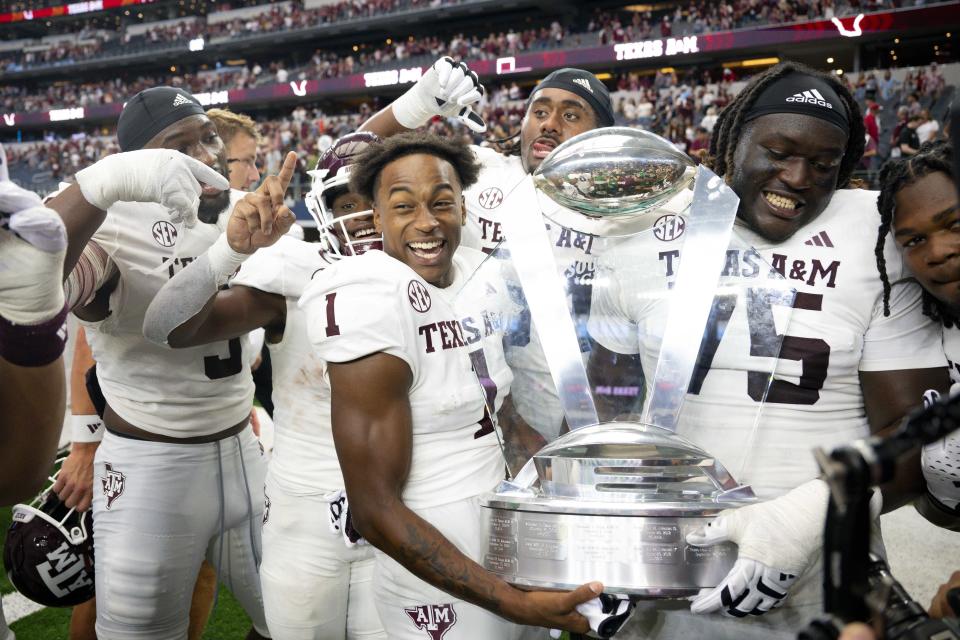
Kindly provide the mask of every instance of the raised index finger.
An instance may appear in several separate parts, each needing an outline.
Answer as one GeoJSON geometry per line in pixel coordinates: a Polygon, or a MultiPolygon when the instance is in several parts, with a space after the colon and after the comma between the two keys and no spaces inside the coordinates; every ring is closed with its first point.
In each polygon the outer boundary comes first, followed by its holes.
{"type": "Polygon", "coordinates": [[[286,156],[280,171],[277,176],[284,191],[285,192],[291,181],[297,166],[297,154],[291,150],[286,156]]]}

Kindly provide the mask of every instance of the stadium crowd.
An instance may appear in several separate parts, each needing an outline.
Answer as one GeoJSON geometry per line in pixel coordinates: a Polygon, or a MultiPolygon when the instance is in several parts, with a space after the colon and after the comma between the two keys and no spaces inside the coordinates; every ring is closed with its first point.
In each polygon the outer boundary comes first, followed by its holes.
{"type": "MultiPolygon", "coordinates": [[[[612,98],[618,124],[642,127],[665,137],[678,147],[694,156],[707,149],[719,113],[741,89],[744,80],[729,69],[717,72],[697,71],[682,72],[658,70],[654,75],[622,74],[616,77],[612,98]]],[[[946,91],[942,71],[934,64],[928,67],[908,71],[902,80],[895,79],[890,71],[862,73],[854,80],[842,78],[863,108],[875,151],[867,156],[860,169],[873,171],[887,158],[911,115],[919,118],[920,133],[936,132],[939,127],[930,109],[946,91]],[[880,99],[888,106],[883,110],[898,115],[895,126],[884,129],[875,121],[880,99]]],[[[294,150],[299,156],[298,178],[306,184],[306,170],[313,167],[319,154],[336,139],[360,126],[372,113],[371,107],[364,103],[357,113],[347,116],[329,114],[318,108],[299,106],[287,117],[256,118],[263,131],[262,164],[268,174],[278,171],[286,152],[294,150]]],[[[7,152],[14,177],[38,174],[49,175],[51,180],[69,180],[76,171],[103,156],[117,151],[112,130],[102,129],[68,139],[7,146],[7,152]]],[[[489,127],[486,135],[475,134],[455,121],[436,118],[430,125],[431,130],[446,137],[459,137],[468,143],[492,145],[509,138],[518,130],[524,111],[526,94],[514,83],[493,88],[483,103],[482,114],[489,127]]],[[[113,94],[106,94],[113,102],[120,90],[118,86],[113,94]]],[[[194,84],[183,84],[184,88],[198,90],[194,84]]],[[[145,79],[138,87],[149,86],[145,79]]]]}
{"type": "MultiPolygon", "coordinates": [[[[93,30],[95,20],[82,28],[71,27],[70,31],[77,34],[74,39],[54,42],[49,48],[9,51],[0,58],[0,68],[10,72],[51,64],[66,65],[92,58],[126,54],[138,48],[181,46],[188,40],[201,36],[209,39],[242,37],[262,33],[302,29],[335,22],[362,19],[399,11],[458,3],[464,0],[364,0],[360,2],[345,1],[307,10],[299,0],[287,3],[265,6],[261,14],[211,23],[201,16],[171,24],[165,23],[135,35],[127,30],[93,30]]],[[[589,23],[586,30],[591,42],[607,43],[633,41],[647,38],[694,34],[771,24],[827,18],[855,11],[887,9],[901,5],[903,0],[739,0],[723,2],[705,2],[678,3],[674,11],[618,11],[597,13],[589,23]]],[[[509,44],[516,52],[531,48],[530,40],[541,39],[543,28],[532,32],[514,33],[509,44]]],[[[493,34],[486,37],[473,36],[482,50],[492,47],[493,34]]],[[[500,51],[489,55],[501,55],[510,51],[499,42],[500,51]]],[[[551,26],[549,37],[558,42],[556,30],[551,26]]],[[[389,55],[389,48],[380,54],[389,55]]]]}

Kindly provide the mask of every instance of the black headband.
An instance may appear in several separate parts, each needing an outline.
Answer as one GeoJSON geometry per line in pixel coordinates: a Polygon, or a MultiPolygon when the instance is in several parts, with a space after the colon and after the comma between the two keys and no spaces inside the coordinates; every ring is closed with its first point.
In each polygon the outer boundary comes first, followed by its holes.
{"type": "Polygon", "coordinates": [[[842,99],[829,83],[820,78],[803,73],[793,72],[775,81],[761,93],[744,117],[745,122],[767,114],[782,113],[795,113],[819,118],[837,126],[849,135],[850,129],[850,116],[842,99]]]}
{"type": "Polygon", "coordinates": [[[205,113],[203,106],[190,93],[178,88],[163,86],[142,90],[126,103],[120,116],[117,127],[117,136],[121,151],[131,151],[140,149],[162,130],[184,118],[205,113]]]}
{"type": "Polygon", "coordinates": [[[605,85],[593,74],[585,70],[573,68],[562,68],[551,73],[538,84],[530,95],[528,106],[538,91],[545,88],[557,88],[572,92],[585,100],[593,109],[596,115],[599,126],[604,127],[612,126],[615,122],[609,93],[605,85]]]}

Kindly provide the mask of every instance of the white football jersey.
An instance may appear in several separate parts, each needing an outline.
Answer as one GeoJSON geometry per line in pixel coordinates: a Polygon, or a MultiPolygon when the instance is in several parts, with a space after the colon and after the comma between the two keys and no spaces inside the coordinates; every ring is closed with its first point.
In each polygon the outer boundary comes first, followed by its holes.
{"type": "Polygon", "coordinates": [[[213,434],[239,423],[251,412],[253,384],[245,351],[249,351],[246,337],[199,347],[175,349],[154,344],[143,337],[142,329],[145,311],[159,289],[177,273],[209,248],[224,229],[234,203],[244,196],[244,192],[232,191],[229,205],[220,216],[217,225],[198,223],[191,229],[171,223],[167,211],[160,205],[152,203],[118,202],[109,209],[104,223],[92,238],[109,256],[120,272],[119,283],[110,296],[108,318],[97,322],[83,322],[97,367],[98,379],[107,402],[118,415],[136,427],[165,436],[183,438],[213,434]]]}
{"type": "MultiPolygon", "coordinates": [[[[737,224],[720,283],[742,282],[747,293],[739,298],[714,298],[714,317],[705,334],[712,337],[701,351],[698,369],[681,412],[679,432],[715,455],[740,482],[752,485],[760,497],[773,497],[819,474],[811,452],[815,446],[829,448],[869,435],[858,372],[940,367],[945,365],[939,327],[921,314],[921,290],[915,283],[906,280],[902,261],[893,243],[887,243],[886,264],[892,287],[889,318],[883,314],[882,291],[870,234],[879,224],[875,191],[839,190],[821,215],[778,246],[737,224]],[[781,277],[797,291],[792,311],[771,285],[781,277]],[[767,394],[755,435],[752,431],[759,404],[767,394]],[[768,390],[767,382],[777,354],[776,373],[768,390]]],[[[624,242],[606,253],[597,269],[609,286],[595,287],[589,327],[592,337],[612,352],[641,354],[649,398],[665,313],[663,297],[639,290],[634,274],[651,273],[663,289],[670,287],[676,274],[684,238],[681,224],[624,242]]]]}
{"type": "Polygon", "coordinates": [[[275,436],[270,471],[271,475],[284,491],[292,495],[325,494],[343,487],[343,481],[333,442],[330,421],[330,390],[324,361],[314,353],[308,337],[305,313],[298,306],[299,299],[313,277],[320,273],[332,263],[324,256],[319,243],[309,243],[285,235],[273,246],[258,250],[243,264],[238,273],[230,282],[230,286],[244,286],[286,297],[286,316],[282,339],[276,343],[267,343],[272,361],[275,436]]]}
{"type": "Polygon", "coordinates": [[[413,509],[431,507],[471,497],[492,489],[504,478],[504,463],[478,378],[483,378],[488,402],[498,410],[510,389],[511,373],[504,360],[502,344],[503,320],[500,308],[506,292],[489,282],[473,291],[475,281],[469,279],[485,256],[479,252],[461,247],[453,259],[454,279],[449,287],[440,289],[424,281],[410,267],[378,250],[334,264],[309,285],[300,302],[306,313],[310,339],[319,356],[327,362],[348,362],[380,351],[405,361],[413,374],[409,392],[413,440],[411,466],[403,494],[404,504],[413,509]]]}

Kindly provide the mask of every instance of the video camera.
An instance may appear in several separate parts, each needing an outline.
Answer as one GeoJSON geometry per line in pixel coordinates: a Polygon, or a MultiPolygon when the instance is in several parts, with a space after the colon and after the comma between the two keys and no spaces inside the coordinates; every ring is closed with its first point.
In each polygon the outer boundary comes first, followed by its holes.
{"type": "MultiPolygon", "coordinates": [[[[960,395],[934,402],[926,409],[915,411],[897,432],[886,438],[874,437],[835,449],[828,454],[821,450],[814,452],[831,490],[824,540],[824,600],[827,617],[813,622],[797,636],[801,640],[836,640],[844,623],[856,621],[872,621],[879,637],[891,640],[960,640],[960,624],[957,619],[932,619],[894,578],[883,560],[869,553],[871,487],[892,480],[897,460],[926,444],[937,441],[960,427],[960,395]]],[[[960,611],[960,588],[948,592],[948,602],[954,611],[960,611]]]]}

